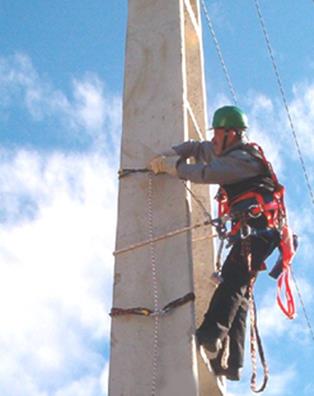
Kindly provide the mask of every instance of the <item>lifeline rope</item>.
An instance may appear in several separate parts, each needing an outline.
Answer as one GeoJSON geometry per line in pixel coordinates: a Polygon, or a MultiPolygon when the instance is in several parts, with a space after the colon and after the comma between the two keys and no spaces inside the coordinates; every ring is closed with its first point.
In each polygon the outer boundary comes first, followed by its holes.
{"type": "MultiPolygon", "coordinates": [[[[205,221],[202,223],[197,223],[193,225],[174,230],[162,235],[157,236],[137,243],[131,244],[126,247],[119,249],[115,250],[113,253],[114,256],[116,256],[123,253],[126,253],[151,244],[152,243],[154,243],[182,234],[182,233],[197,229],[202,227],[211,225],[210,221],[205,221]]],[[[210,234],[205,238],[213,238],[217,236],[216,234],[210,234]]]]}
{"type": "MultiPolygon", "coordinates": [[[[256,279],[256,275],[252,275],[248,287],[248,295],[250,318],[250,343],[251,359],[252,367],[251,386],[251,390],[256,393],[262,392],[265,388],[267,384],[269,376],[269,371],[267,363],[265,357],[260,336],[258,331],[257,322],[256,308],[254,298],[253,289],[254,283],[256,279]],[[264,374],[264,378],[261,387],[257,389],[256,379],[257,377],[257,356],[256,345],[257,345],[260,358],[263,368],[264,374]]],[[[248,272],[252,274],[252,261],[251,244],[249,238],[244,238],[241,243],[241,246],[243,258],[247,260],[247,264],[248,272]]]]}
{"type": "MultiPolygon", "coordinates": [[[[205,206],[199,198],[194,193],[188,186],[187,182],[183,180],[182,181],[183,185],[184,183],[185,188],[190,194],[195,201],[200,207],[203,211],[206,218],[207,216],[211,221],[212,219],[211,214],[210,214],[205,206]]],[[[147,168],[133,168],[135,169],[127,168],[123,168],[118,171],[119,180],[120,179],[130,175],[134,173],[147,173],[152,172],[147,168]]]]}
{"type": "Polygon", "coordinates": [[[204,0],[201,0],[201,4],[205,15],[210,33],[214,42],[217,53],[228,85],[234,104],[238,104],[237,96],[230,77],[226,64],[224,60],[220,46],[210,17],[204,0]]]}
{"type": "MultiPolygon", "coordinates": [[[[118,249],[113,252],[113,255],[116,256],[120,254],[129,252],[148,245],[170,238],[189,231],[197,229],[202,227],[211,225],[212,218],[210,214],[204,205],[198,197],[194,194],[192,190],[188,187],[187,182],[183,181],[185,187],[197,204],[201,207],[204,212],[205,216],[209,218],[209,219],[201,223],[197,223],[193,225],[188,226],[168,232],[168,233],[154,237],[149,233],[149,239],[137,243],[131,244],[124,248],[118,249]]],[[[120,179],[135,173],[149,173],[149,180],[152,180],[152,173],[147,168],[143,168],[133,169],[128,168],[126,169],[120,169],[118,173],[120,179]]],[[[205,237],[207,238],[213,238],[217,236],[216,234],[210,234],[205,237]]]]}
{"type": "Polygon", "coordinates": [[[294,273],[291,267],[291,273],[296,289],[298,295],[303,311],[306,322],[312,339],[314,342],[314,332],[308,315],[307,312],[298,284],[295,277],[294,273]]]}
{"type": "Polygon", "coordinates": [[[269,377],[269,371],[265,357],[260,336],[258,330],[257,323],[257,319],[256,306],[253,293],[253,285],[256,278],[252,278],[248,289],[249,295],[250,319],[250,325],[251,343],[250,341],[251,353],[252,367],[253,367],[251,379],[251,388],[253,392],[258,393],[262,392],[265,390],[269,377]],[[264,377],[262,385],[258,390],[256,387],[257,367],[256,348],[257,343],[258,350],[263,368],[264,372],[264,377]]]}
{"type": "MultiPolygon", "coordinates": [[[[254,0],[257,13],[263,33],[269,55],[275,75],[276,79],[282,99],[289,121],[290,127],[297,151],[303,172],[305,180],[311,200],[311,201],[314,206],[314,195],[306,167],[301,149],[292,119],[285,93],[282,82],[273,52],[268,32],[265,24],[260,5],[258,0],[254,0]]],[[[302,296],[295,279],[294,275],[291,271],[296,288],[301,304],[303,311],[307,324],[309,331],[314,342],[314,334],[312,326],[306,311],[302,296]]]]}
{"type": "Polygon", "coordinates": [[[254,0],[256,9],[264,37],[270,58],[272,64],[276,79],[282,99],[288,118],[290,127],[297,151],[305,179],[312,203],[314,206],[314,195],[313,190],[311,186],[309,177],[307,172],[306,167],[301,150],[294,125],[292,119],[282,82],[276,62],[274,56],[270,40],[262,14],[260,5],[258,0],[254,0]]]}
{"type": "Polygon", "coordinates": [[[202,209],[205,216],[206,217],[208,217],[210,221],[212,221],[212,217],[205,206],[202,202],[192,190],[192,189],[189,188],[186,181],[183,181],[185,188],[190,194],[195,201],[200,207],[202,209]]]}

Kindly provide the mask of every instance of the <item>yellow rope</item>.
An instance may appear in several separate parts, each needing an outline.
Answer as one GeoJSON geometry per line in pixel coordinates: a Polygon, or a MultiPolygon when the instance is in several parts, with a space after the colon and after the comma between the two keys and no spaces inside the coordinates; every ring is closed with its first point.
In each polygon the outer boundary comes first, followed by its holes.
{"type": "MultiPolygon", "coordinates": [[[[115,250],[113,253],[114,257],[120,254],[129,252],[148,245],[152,243],[158,242],[165,239],[173,237],[192,230],[210,225],[210,221],[206,221],[202,223],[199,223],[189,226],[184,227],[153,238],[129,245],[129,246],[119,249],[115,250]]],[[[217,234],[212,233],[214,234],[210,234],[205,238],[213,238],[217,236],[217,234]]]]}

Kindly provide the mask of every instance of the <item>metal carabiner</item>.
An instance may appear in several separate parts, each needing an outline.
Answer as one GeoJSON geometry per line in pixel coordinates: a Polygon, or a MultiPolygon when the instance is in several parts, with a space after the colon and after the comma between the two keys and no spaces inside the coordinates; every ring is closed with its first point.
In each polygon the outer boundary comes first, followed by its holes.
{"type": "Polygon", "coordinates": [[[260,205],[258,204],[251,204],[253,205],[249,206],[248,211],[248,216],[254,219],[259,218],[262,214],[262,210],[260,205]],[[256,214],[254,214],[252,210],[256,208],[261,210],[256,214]]]}
{"type": "Polygon", "coordinates": [[[240,228],[240,238],[243,240],[249,237],[251,234],[252,229],[251,228],[247,223],[246,225],[240,228]],[[245,234],[244,229],[246,229],[246,233],[245,234]]]}
{"type": "Polygon", "coordinates": [[[218,235],[220,239],[223,239],[225,236],[227,232],[227,229],[224,222],[223,222],[221,218],[217,218],[212,220],[211,219],[210,223],[216,230],[218,235]]]}

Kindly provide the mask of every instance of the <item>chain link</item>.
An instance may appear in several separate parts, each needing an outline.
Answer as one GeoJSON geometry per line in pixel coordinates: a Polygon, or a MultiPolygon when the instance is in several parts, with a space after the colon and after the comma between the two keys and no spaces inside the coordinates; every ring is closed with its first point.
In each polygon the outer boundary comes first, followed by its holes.
{"type": "MultiPolygon", "coordinates": [[[[148,222],[150,245],[151,262],[152,278],[153,300],[154,304],[154,311],[157,312],[159,311],[159,302],[158,287],[157,276],[156,257],[155,244],[153,240],[154,235],[153,228],[153,177],[152,173],[149,173],[148,182],[148,194],[147,198],[148,210],[148,222]]],[[[151,396],[156,396],[157,382],[158,371],[159,345],[159,322],[160,318],[157,314],[154,318],[153,343],[152,375],[151,386],[151,396]]]]}

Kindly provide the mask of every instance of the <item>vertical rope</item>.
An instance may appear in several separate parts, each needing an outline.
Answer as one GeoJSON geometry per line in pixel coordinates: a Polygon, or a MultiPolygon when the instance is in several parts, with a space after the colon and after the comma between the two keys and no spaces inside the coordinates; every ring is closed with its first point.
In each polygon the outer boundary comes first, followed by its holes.
{"type": "Polygon", "coordinates": [[[220,46],[210,17],[204,0],[201,0],[202,7],[206,18],[208,27],[214,43],[222,68],[225,75],[226,80],[234,103],[236,106],[238,103],[238,101],[236,93],[232,83],[231,78],[224,60],[220,46]]]}
{"type": "Polygon", "coordinates": [[[257,365],[256,350],[256,337],[254,325],[255,319],[254,301],[253,294],[253,283],[251,279],[248,289],[249,306],[250,318],[250,342],[251,360],[252,368],[251,385],[251,389],[254,391],[256,388],[257,365]]]}
{"type": "Polygon", "coordinates": [[[260,336],[258,330],[257,323],[257,319],[256,308],[254,298],[253,289],[256,278],[256,274],[252,270],[252,260],[251,243],[249,238],[245,238],[242,242],[241,250],[242,258],[247,261],[248,272],[251,273],[251,277],[248,286],[247,292],[249,305],[250,321],[250,342],[251,362],[252,366],[251,385],[251,390],[256,393],[262,392],[265,388],[267,384],[269,376],[269,371],[267,363],[265,357],[260,336]],[[257,351],[256,346],[257,346],[264,373],[264,378],[261,387],[257,390],[257,351]]]}
{"type": "Polygon", "coordinates": [[[309,176],[307,172],[301,149],[296,132],[292,119],[282,82],[280,76],[278,68],[275,60],[270,40],[262,14],[260,5],[258,0],[254,0],[256,9],[262,30],[271,62],[282,99],[287,115],[290,127],[298,155],[305,180],[310,196],[312,204],[314,205],[314,194],[311,185],[309,176]]]}
{"type": "MultiPolygon", "coordinates": [[[[159,335],[159,315],[155,315],[154,318],[153,343],[152,373],[151,386],[151,396],[156,396],[157,383],[158,367],[159,335]]],[[[155,243],[152,241],[150,243],[151,264],[152,278],[153,300],[154,307],[154,311],[158,313],[159,307],[159,301],[158,290],[157,275],[156,260],[155,243]]],[[[151,241],[154,237],[153,224],[153,175],[149,172],[148,185],[148,195],[147,199],[148,207],[148,226],[149,238],[151,241]]]]}

